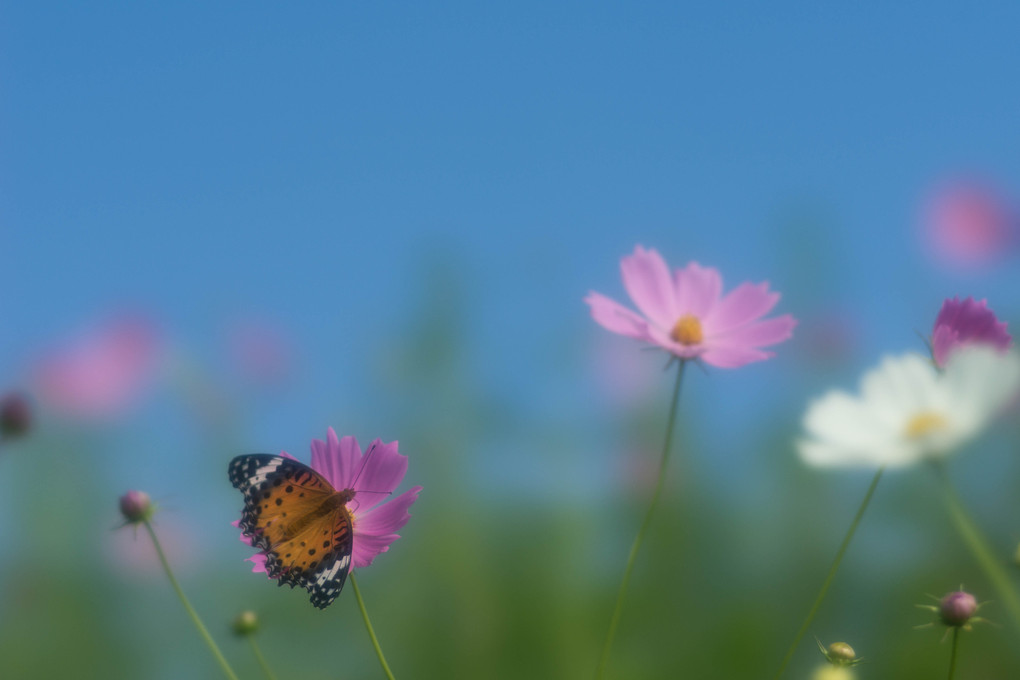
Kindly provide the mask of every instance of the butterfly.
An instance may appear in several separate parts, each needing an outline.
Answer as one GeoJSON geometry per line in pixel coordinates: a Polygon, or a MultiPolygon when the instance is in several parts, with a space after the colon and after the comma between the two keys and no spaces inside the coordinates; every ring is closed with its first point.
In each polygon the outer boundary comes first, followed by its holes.
{"type": "Polygon", "coordinates": [[[351,566],[353,543],[352,517],[346,505],[355,495],[354,489],[337,490],[321,475],[310,467],[288,457],[269,454],[248,454],[235,457],[229,464],[228,473],[232,485],[244,494],[244,506],[239,526],[243,535],[251,539],[253,547],[266,553],[265,568],[270,578],[276,578],[279,585],[301,586],[311,593],[310,602],[322,610],[334,601],[341,592],[351,566]]]}

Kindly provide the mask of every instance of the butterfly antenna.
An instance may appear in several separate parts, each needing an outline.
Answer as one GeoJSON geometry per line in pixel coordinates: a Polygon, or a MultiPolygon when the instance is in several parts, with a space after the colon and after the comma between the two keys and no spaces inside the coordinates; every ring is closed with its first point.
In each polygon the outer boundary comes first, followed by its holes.
{"type": "Polygon", "coordinates": [[[370,456],[374,453],[377,447],[375,441],[369,446],[369,447],[364,456],[362,457],[360,469],[351,483],[351,487],[354,488],[358,480],[365,469],[370,456]]]}
{"type": "MultiPolygon", "coordinates": [[[[351,483],[351,488],[355,487],[358,480],[367,466],[368,461],[370,457],[375,451],[377,447],[376,443],[374,441],[369,447],[362,459],[362,463],[358,472],[351,483]]],[[[362,489],[362,493],[381,493],[389,495],[393,493],[393,491],[385,491],[378,490],[362,489]]],[[[355,498],[353,502],[358,504],[358,508],[360,508],[360,502],[355,498]]]]}

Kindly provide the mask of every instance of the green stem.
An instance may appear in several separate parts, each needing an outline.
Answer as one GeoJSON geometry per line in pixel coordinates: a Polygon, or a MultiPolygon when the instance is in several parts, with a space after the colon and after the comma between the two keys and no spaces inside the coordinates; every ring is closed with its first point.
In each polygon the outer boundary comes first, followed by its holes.
{"type": "Polygon", "coordinates": [[[936,470],[943,487],[945,500],[954,523],[963,540],[996,590],[999,598],[1004,602],[1015,623],[1020,627],[1020,601],[1007,573],[965,509],[950,481],[945,465],[940,463],[936,465],[936,470]]]}
{"type": "Polygon", "coordinates": [[[948,680],[953,680],[956,668],[958,641],[959,631],[960,629],[958,625],[953,628],[953,634],[951,654],[949,670],[948,680]]]}
{"type": "Polygon", "coordinates": [[[680,359],[679,366],[668,418],[665,439],[659,467],[658,477],[651,501],[637,535],[632,545],[610,622],[608,631],[596,673],[596,678],[601,679],[605,673],[613,640],[621,615],[626,592],[637,554],[656,509],[664,484],[671,446],[686,360],[680,359]]]}
{"type": "Polygon", "coordinates": [[[192,606],[184,594],[172,572],[160,543],[150,522],[146,519],[143,523],[153,542],[159,558],[171,584],[193,622],[215,657],[225,675],[232,680],[237,680],[237,677],[231,668],[192,606]]]}
{"type": "Polygon", "coordinates": [[[361,593],[356,580],[353,570],[350,574],[350,580],[368,632],[384,672],[389,680],[395,680],[394,676],[387,663],[368,616],[361,593]]]}
{"type": "Polygon", "coordinates": [[[246,635],[250,642],[254,654],[257,660],[268,680],[277,680],[265,659],[259,647],[256,642],[253,634],[246,635]]]}
{"type": "Polygon", "coordinates": [[[832,563],[824,582],[813,603],[806,617],[784,657],[780,667],[774,678],[778,680],[786,669],[803,637],[807,631],[822,603],[869,503],[875,491],[884,471],[884,467],[880,467],[876,473],[832,563]]]}

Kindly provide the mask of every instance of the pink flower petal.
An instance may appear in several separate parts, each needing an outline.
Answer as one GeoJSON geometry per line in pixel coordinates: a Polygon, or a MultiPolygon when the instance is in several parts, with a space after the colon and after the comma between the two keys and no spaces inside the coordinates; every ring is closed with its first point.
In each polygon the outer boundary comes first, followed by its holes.
{"type": "Polygon", "coordinates": [[[714,346],[709,348],[701,355],[701,359],[707,363],[722,368],[737,368],[746,364],[771,358],[775,354],[750,347],[738,347],[714,346]]]}
{"type": "Polygon", "coordinates": [[[936,319],[932,339],[933,358],[939,366],[944,366],[952,350],[962,345],[973,344],[987,344],[1004,351],[1012,345],[1012,339],[1007,329],[1007,324],[999,321],[993,311],[988,308],[986,300],[976,301],[970,297],[961,301],[958,297],[945,300],[936,319]]]}
{"type": "Polygon", "coordinates": [[[388,502],[378,505],[373,509],[363,514],[357,514],[355,518],[354,535],[354,542],[352,550],[352,567],[357,568],[369,566],[377,555],[387,551],[390,544],[400,536],[394,532],[404,526],[410,518],[408,509],[415,501],[423,487],[417,486],[388,502]]]}
{"type": "Polygon", "coordinates": [[[740,326],[764,316],[777,304],[780,298],[779,293],[770,293],[768,281],[759,284],[743,283],[721,299],[702,322],[708,334],[718,334],[740,326]]]}
{"type": "Polygon", "coordinates": [[[630,337],[640,339],[647,339],[647,321],[639,315],[607,297],[595,292],[590,292],[584,301],[589,305],[593,319],[608,330],[630,337]]]}
{"type": "Polygon", "coordinates": [[[418,485],[400,495],[365,512],[356,514],[355,527],[355,535],[379,535],[392,533],[403,527],[411,517],[408,510],[417,499],[422,487],[418,485]]]}
{"type": "MultiPolygon", "coordinates": [[[[252,572],[257,573],[267,573],[265,566],[266,560],[265,554],[260,552],[249,557],[244,561],[249,561],[253,563],[253,567],[252,572]]],[[[240,541],[246,545],[251,546],[252,542],[251,539],[243,534],[239,534],[240,541]]],[[[240,520],[231,521],[231,525],[235,527],[239,527],[240,520]]]]}
{"type": "Polygon", "coordinates": [[[361,465],[361,451],[355,437],[349,436],[339,440],[333,428],[329,428],[327,434],[327,441],[313,440],[311,444],[311,467],[325,477],[335,489],[340,490],[351,488],[352,483],[361,465]]]}
{"type": "Polygon", "coordinates": [[[263,553],[257,553],[245,559],[253,564],[252,573],[264,573],[268,574],[266,567],[266,555],[263,553]]]}
{"type": "MultiPolygon", "coordinates": [[[[790,338],[797,321],[789,314],[778,317],[751,323],[724,333],[719,339],[720,344],[733,347],[741,345],[753,348],[775,344],[790,338]]],[[[705,344],[712,344],[710,340],[705,344]]]]}
{"type": "Polygon", "coordinates": [[[659,253],[653,249],[646,250],[638,244],[632,256],[622,258],[621,269],[624,286],[634,303],[650,320],[664,327],[671,328],[677,318],[672,280],[667,266],[659,253]]]}
{"type": "Polygon", "coordinates": [[[388,535],[372,535],[356,538],[352,551],[352,568],[360,568],[370,566],[375,557],[384,552],[388,551],[389,545],[400,536],[394,534],[388,535]]]}
{"type": "Polygon", "coordinates": [[[676,315],[673,321],[686,314],[692,314],[701,320],[718,301],[722,290],[722,280],[718,270],[708,267],[702,267],[696,262],[691,262],[685,268],[676,271],[675,278],[676,315]]]}
{"type": "Polygon", "coordinates": [[[406,473],[408,465],[408,458],[398,453],[398,441],[385,444],[377,438],[368,448],[362,460],[362,468],[357,474],[353,486],[357,493],[352,503],[356,512],[363,513],[388,497],[400,483],[406,473]]]}

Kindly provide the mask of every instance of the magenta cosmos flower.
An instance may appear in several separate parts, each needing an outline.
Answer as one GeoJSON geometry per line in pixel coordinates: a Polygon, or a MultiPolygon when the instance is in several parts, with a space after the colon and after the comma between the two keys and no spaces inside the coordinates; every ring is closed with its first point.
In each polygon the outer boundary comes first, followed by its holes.
{"type": "MultiPolygon", "coordinates": [[[[352,491],[344,504],[351,518],[352,542],[350,550],[350,568],[368,567],[380,553],[386,552],[399,535],[394,533],[406,524],[410,517],[408,511],[423,487],[417,486],[390,500],[385,502],[402,481],[408,466],[408,458],[398,453],[398,442],[387,443],[376,438],[363,456],[356,439],[350,435],[339,440],[333,429],[329,427],[327,441],[315,440],[311,442],[311,469],[320,475],[338,492],[352,491]]],[[[253,572],[271,573],[266,566],[268,555],[274,551],[270,549],[260,552],[247,559],[254,564],[253,572]]],[[[252,538],[242,533],[241,540],[251,546],[252,538]]],[[[286,452],[281,452],[281,458],[296,460],[286,452]]],[[[304,465],[298,464],[294,468],[299,472],[304,465]]],[[[256,466],[254,474],[260,474],[256,466]]],[[[272,455],[269,459],[280,459],[272,455]]]]}
{"type": "Polygon", "coordinates": [[[1002,351],[1009,349],[1012,341],[1005,322],[999,321],[993,311],[988,308],[986,300],[976,301],[970,297],[962,301],[957,297],[945,300],[935,321],[932,338],[932,351],[934,360],[939,367],[944,367],[951,352],[960,346],[974,344],[984,344],[992,346],[1002,351]]]}
{"type": "Polygon", "coordinates": [[[761,320],[778,302],[780,295],[769,290],[767,281],[759,284],[744,283],[723,297],[720,272],[692,262],[672,275],[659,252],[637,245],[633,254],[622,259],[621,268],[624,287],[643,316],[596,292],[591,292],[585,299],[595,320],[608,330],[657,345],[683,359],[701,359],[709,364],[724,368],[734,368],[774,356],[760,348],[778,343],[791,337],[796,321],[791,315],[761,320]]]}

